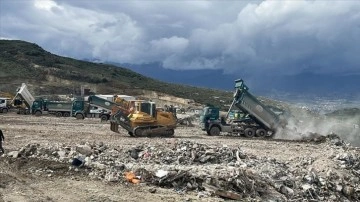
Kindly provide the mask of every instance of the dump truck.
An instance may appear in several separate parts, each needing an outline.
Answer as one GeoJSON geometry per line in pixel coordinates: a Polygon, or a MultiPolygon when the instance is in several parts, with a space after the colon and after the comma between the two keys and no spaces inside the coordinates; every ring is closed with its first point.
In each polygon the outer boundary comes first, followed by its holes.
{"type": "Polygon", "coordinates": [[[31,113],[34,115],[38,116],[48,114],[52,114],[57,116],[58,117],[62,117],[62,116],[66,117],[70,117],[72,113],[72,109],[73,103],[70,101],[52,101],[40,98],[35,100],[34,101],[31,107],[31,113]]]}
{"type": "Polygon", "coordinates": [[[219,108],[212,106],[208,106],[204,108],[203,113],[200,118],[203,131],[206,131],[208,135],[215,136],[220,135],[220,132],[226,132],[235,135],[243,135],[247,137],[272,137],[276,133],[279,128],[285,127],[287,123],[285,119],[279,116],[272,111],[248,91],[249,89],[244,83],[242,79],[235,80],[235,91],[233,96],[233,100],[226,117],[219,117],[219,108]],[[235,118],[229,122],[226,119],[234,106],[243,113],[239,113],[240,117],[235,118]]]}
{"type": "Polygon", "coordinates": [[[78,119],[91,118],[99,118],[103,121],[104,120],[108,120],[110,112],[105,110],[100,110],[96,107],[90,105],[84,98],[80,97],[81,98],[76,98],[72,101],[52,101],[41,99],[36,99],[33,103],[32,110],[32,114],[39,116],[43,114],[53,114],[59,117],[68,117],[72,116],[78,119]]]}
{"type": "Polygon", "coordinates": [[[155,136],[170,137],[174,135],[176,126],[177,125],[176,118],[173,113],[169,112],[162,111],[157,109],[155,102],[140,100],[127,100],[117,97],[115,103],[112,108],[110,119],[110,127],[111,131],[119,133],[119,125],[126,130],[130,136],[137,137],[148,137],[155,136]]]}
{"type": "Polygon", "coordinates": [[[110,101],[114,99],[108,99],[108,97],[106,97],[95,95],[91,95],[87,98],[87,102],[83,101],[84,102],[77,102],[73,104],[73,116],[77,118],[77,119],[92,118],[99,118],[102,120],[100,121],[105,121],[109,120],[111,109],[111,107],[116,104],[112,101],[110,101]]]}
{"type": "Polygon", "coordinates": [[[26,84],[24,83],[22,83],[21,87],[18,88],[16,94],[11,102],[11,105],[18,109],[18,114],[30,114],[31,108],[32,105],[35,99],[31,93],[29,91],[26,84]],[[19,98],[21,99],[18,99],[19,98]]]}

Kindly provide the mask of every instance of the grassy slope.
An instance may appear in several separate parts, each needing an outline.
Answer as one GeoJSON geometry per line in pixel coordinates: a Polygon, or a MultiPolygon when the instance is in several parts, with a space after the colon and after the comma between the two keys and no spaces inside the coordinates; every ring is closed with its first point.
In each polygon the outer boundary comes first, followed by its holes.
{"type": "Polygon", "coordinates": [[[125,68],[104,64],[93,63],[55,55],[44,50],[39,46],[35,44],[23,41],[11,40],[0,40],[0,91],[8,91],[12,92],[23,82],[28,83],[36,94],[50,94],[73,93],[75,88],[79,88],[82,85],[89,85],[96,88],[98,93],[122,93],[138,95],[140,89],[156,91],[179,97],[194,99],[196,102],[204,104],[209,103],[219,106],[224,105],[219,100],[223,100],[227,103],[231,103],[232,93],[217,90],[167,83],[156,80],[139,74],[125,68]],[[213,98],[220,97],[220,99],[213,98]]]}

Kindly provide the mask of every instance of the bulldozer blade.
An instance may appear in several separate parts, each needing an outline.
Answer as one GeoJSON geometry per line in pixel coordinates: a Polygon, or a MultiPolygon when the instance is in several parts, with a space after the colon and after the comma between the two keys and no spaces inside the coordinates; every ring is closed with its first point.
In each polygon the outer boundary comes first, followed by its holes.
{"type": "Polygon", "coordinates": [[[110,127],[111,131],[119,133],[118,126],[118,124],[111,122],[110,123],[110,127]]]}

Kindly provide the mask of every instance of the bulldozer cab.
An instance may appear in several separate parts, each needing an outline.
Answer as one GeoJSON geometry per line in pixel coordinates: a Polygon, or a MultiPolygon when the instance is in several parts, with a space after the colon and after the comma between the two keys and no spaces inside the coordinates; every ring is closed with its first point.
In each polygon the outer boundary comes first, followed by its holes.
{"type": "Polygon", "coordinates": [[[156,108],[156,104],[153,102],[137,102],[133,103],[135,104],[136,111],[141,112],[148,114],[153,117],[156,117],[156,112],[157,112],[156,108]]]}

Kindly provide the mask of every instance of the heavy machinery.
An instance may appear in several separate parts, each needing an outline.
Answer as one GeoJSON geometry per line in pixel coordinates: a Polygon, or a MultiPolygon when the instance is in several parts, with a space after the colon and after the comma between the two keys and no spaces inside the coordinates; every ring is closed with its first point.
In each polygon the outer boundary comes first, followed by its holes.
{"type": "Polygon", "coordinates": [[[35,100],[34,101],[31,107],[31,113],[37,116],[39,116],[43,114],[53,114],[57,116],[58,117],[62,117],[62,116],[66,117],[70,117],[72,113],[72,108],[73,104],[70,100],[70,102],[66,101],[51,101],[40,98],[35,100]]]}
{"type": "Polygon", "coordinates": [[[30,114],[30,110],[33,103],[35,99],[29,91],[26,84],[24,83],[22,83],[21,87],[17,89],[17,93],[16,94],[11,102],[12,106],[13,106],[18,109],[18,114],[30,114]],[[19,97],[20,97],[20,99],[16,99],[19,97]]]}
{"type": "Polygon", "coordinates": [[[107,121],[110,117],[111,108],[115,103],[112,101],[110,101],[114,99],[108,99],[108,97],[106,97],[95,95],[91,95],[87,98],[87,102],[83,101],[84,102],[74,102],[73,107],[73,117],[74,115],[77,119],[92,118],[100,118],[102,122],[103,121],[107,121]]]}
{"type": "Polygon", "coordinates": [[[10,98],[2,97],[0,97],[0,113],[7,113],[9,111],[10,107],[9,102],[10,104],[10,98]]]}
{"type": "Polygon", "coordinates": [[[31,113],[37,116],[44,114],[53,114],[59,117],[70,117],[70,116],[78,118],[76,119],[93,118],[101,118],[102,121],[107,121],[110,115],[110,111],[102,110],[95,106],[93,106],[82,98],[76,98],[72,101],[53,101],[42,99],[36,99],[33,103],[31,110],[31,113]]]}
{"type": "Polygon", "coordinates": [[[135,137],[148,137],[155,136],[170,137],[174,135],[175,130],[177,123],[176,118],[173,113],[160,110],[157,109],[155,102],[146,101],[142,100],[126,100],[119,97],[115,101],[115,106],[113,104],[110,119],[110,127],[111,131],[115,132],[119,132],[119,125],[126,130],[127,130],[129,135],[135,137]]]}
{"type": "Polygon", "coordinates": [[[228,123],[223,116],[221,119],[219,116],[219,108],[211,106],[204,108],[203,113],[200,118],[202,125],[202,130],[206,131],[208,135],[212,135],[215,136],[220,134],[220,132],[225,132],[229,133],[233,135],[244,135],[247,137],[252,137],[256,136],[261,137],[272,137],[277,131],[280,127],[284,127],[287,123],[286,120],[276,114],[263,104],[255,97],[248,92],[248,87],[244,83],[243,79],[235,80],[235,87],[234,98],[226,117],[228,117],[230,112],[234,106],[238,108],[242,113],[239,113],[240,116],[228,123]]]}

